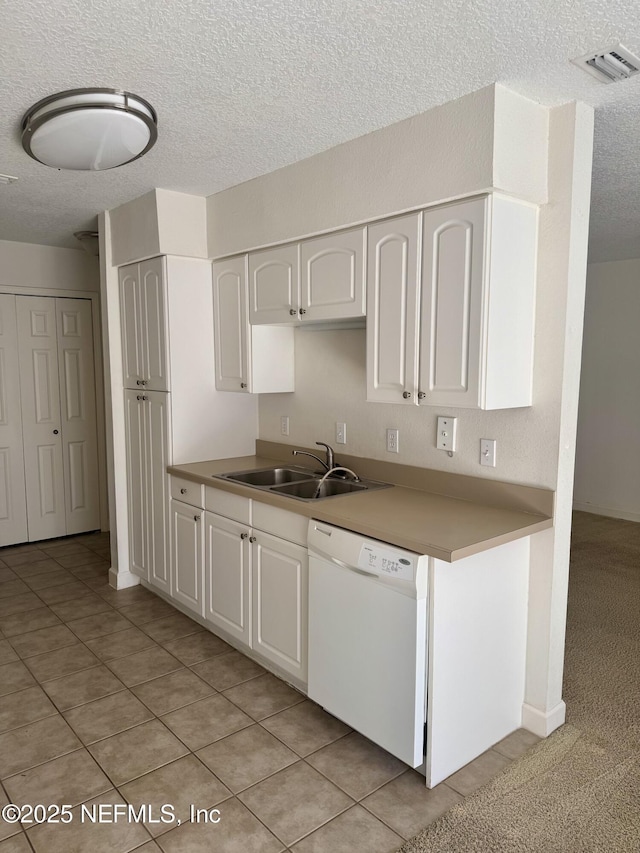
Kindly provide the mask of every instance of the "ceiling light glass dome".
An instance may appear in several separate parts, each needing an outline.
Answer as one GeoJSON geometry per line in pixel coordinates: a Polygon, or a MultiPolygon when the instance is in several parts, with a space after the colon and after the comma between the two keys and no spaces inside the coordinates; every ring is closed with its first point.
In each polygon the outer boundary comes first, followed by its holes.
{"type": "Polygon", "coordinates": [[[153,108],[147,101],[131,93],[108,89],[76,89],[50,96],[36,103],[24,116],[22,122],[22,141],[25,151],[33,158],[46,165],[60,169],[94,171],[111,169],[128,163],[142,156],[153,147],[157,138],[157,116],[153,108]]]}

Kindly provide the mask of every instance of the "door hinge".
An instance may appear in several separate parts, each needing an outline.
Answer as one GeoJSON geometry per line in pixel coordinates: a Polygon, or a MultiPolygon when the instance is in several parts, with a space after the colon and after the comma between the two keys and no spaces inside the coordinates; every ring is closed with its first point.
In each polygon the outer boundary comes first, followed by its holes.
{"type": "Polygon", "coordinates": [[[425,721],[424,725],[423,736],[423,754],[426,758],[427,750],[427,724],[425,721]]]}

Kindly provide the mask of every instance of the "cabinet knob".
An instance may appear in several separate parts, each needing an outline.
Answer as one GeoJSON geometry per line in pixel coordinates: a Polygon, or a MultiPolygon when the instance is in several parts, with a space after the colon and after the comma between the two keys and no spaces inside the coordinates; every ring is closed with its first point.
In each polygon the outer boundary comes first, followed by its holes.
{"type": "Polygon", "coordinates": [[[59,430],[58,429],[54,429],[53,432],[54,435],[58,435],[59,434],[59,430]]]}
{"type": "Polygon", "coordinates": [[[187,489],[185,488],[181,488],[180,491],[180,493],[184,495],[185,494],[187,493],[187,489]]]}
{"type": "Polygon", "coordinates": [[[302,309],[302,307],[299,311],[299,314],[302,315],[306,314],[306,309],[302,309]]]}
{"type": "Polygon", "coordinates": [[[256,541],[256,537],[252,536],[249,538],[249,542],[251,543],[255,543],[256,541]]]}
{"type": "Polygon", "coordinates": [[[422,391],[419,391],[418,394],[418,399],[421,400],[426,398],[426,393],[422,391]]]}
{"type": "Polygon", "coordinates": [[[141,401],[143,399],[142,395],[137,395],[136,399],[139,401],[141,401]]]}
{"type": "Polygon", "coordinates": [[[139,386],[143,385],[144,384],[142,380],[137,380],[136,384],[139,386]]]}
{"type": "Polygon", "coordinates": [[[199,515],[194,515],[194,521],[198,522],[199,521],[201,520],[201,516],[199,515]]]}
{"type": "Polygon", "coordinates": [[[144,401],[148,401],[149,398],[147,396],[143,395],[141,399],[144,401]]]}
{"type": "Polygon", "coordinates": [[[249,534],[245,532],[244,532],[240,534],[240,538],[243,540],[245,540],[248,538],[249,534]]]}
{"type": "Polygon", "coordinates": [[[408,399],[411,398],[411,392],[405,391],[404,391],[402,395],[404,399],[408,399]]]}
{"type": "Polygon", "coordinates": [[[247,383],[243,382],[241,382],[240,387],[243,389],[247,388],[247,383]]]}
{"type": "Polygon", "coordinates": [[[296,316],[298,312],[297,311],[297,310],[292,308],[292,309],[289,310],[289,314],[292,316],[296,316]]]}

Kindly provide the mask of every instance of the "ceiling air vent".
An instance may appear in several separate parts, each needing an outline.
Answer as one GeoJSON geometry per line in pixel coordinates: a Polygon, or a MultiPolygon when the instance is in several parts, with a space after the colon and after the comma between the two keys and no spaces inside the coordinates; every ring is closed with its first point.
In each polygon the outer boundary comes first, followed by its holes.
{"type": "Polygon", "coordinates": [[[572,60],[572,62],[602,82],[609,83],[617,82],[628,79],[640,71],[640,59],[634,55],[621,44],[617,44],[607,50],[589,54],[572,60]]]}

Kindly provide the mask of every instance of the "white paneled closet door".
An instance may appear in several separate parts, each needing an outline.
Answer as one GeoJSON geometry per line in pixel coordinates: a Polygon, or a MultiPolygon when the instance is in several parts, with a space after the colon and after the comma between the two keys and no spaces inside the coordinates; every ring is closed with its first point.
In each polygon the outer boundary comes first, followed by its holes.
{"type": "Polygon", "coordinates": [[[15,296],[10,294],[0,294],[0,547],[27,540],[27,526],[20,390],[18,379],[18,353],[15,296]]]}
{"type": "Polygon", "coordinates": [[[66,298],[56,298],[56,304],[63,461],[65,485],[66,531],[68,535],[99,528],[100,524],[98,484],[98,459],[91,304],[89,300],[66,298]]]}
{"type": "Polygon", "coordinates": [[[19,340],[20,381],[22,395],[23,433],[25,464],[25,478],[29,541],[66,535],[65,493],[61,427],[56,310],[55,298],[46,297],[18,297],[16,299],[19,340]]]}
{"type": "Polygon", "coordinates": [[[24,469],[29,542],[100,528],[99,509],[93,342],[90,301],[78,299],[18,296],[16,300],[20,383],[22,402],[24,469]]]}

